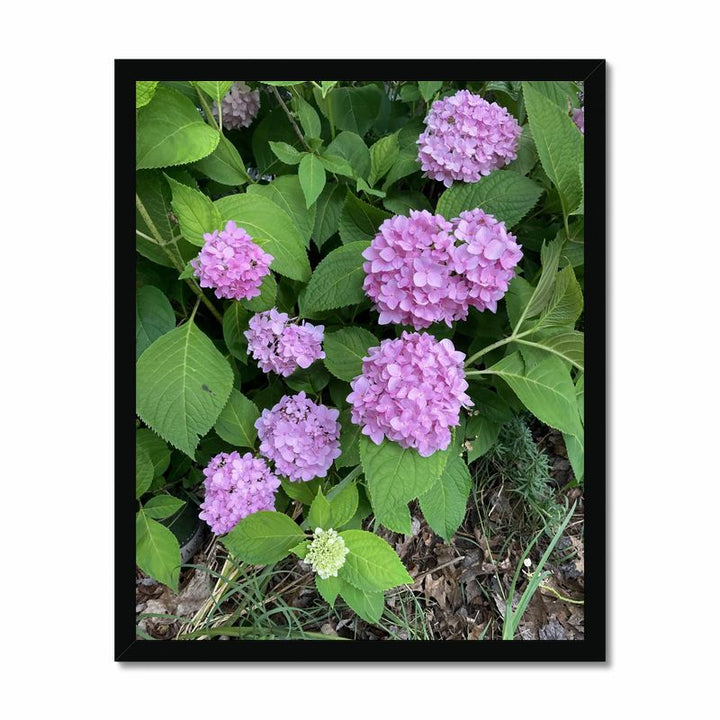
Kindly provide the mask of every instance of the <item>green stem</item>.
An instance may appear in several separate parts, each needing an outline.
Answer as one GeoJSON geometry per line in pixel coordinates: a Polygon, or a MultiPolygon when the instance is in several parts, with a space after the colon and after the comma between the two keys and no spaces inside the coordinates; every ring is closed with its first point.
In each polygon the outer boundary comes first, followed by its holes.
{"type": "MultiPolygon", "coordinates": [[[[465,367],[468,367],[473,364],[476,360],[495,349],[496,349],[525,336],[533,332],[533,329],[518,333],[515,332],[510,336],[488,346],[479,351],[470,357],[465,363],[465,367]]],[[[519,322],[517,327],[521,326],[519,322]]]]}
{"type": "Polygon", "coordinates": [[[516,342],[529,346],[538,348],[556,355],[569,362],[582,372],[584,368],[569,357],[546,345],[544,345],[530,341],[516,338],[516,342]]]}
{"type": "MultiPolygon", "coordinates": [[[[222,135],[222,128],[215,119],[211,109],[204,97],[199,87],[194,86],[200,102],[206,117],[212,126],[222,135]]],[[[218,112],[221,112],[219,105],[218,107],[218,112]]]]}
{"type": "Polygon", "coordinates": [[[272,91],[276,98],[276,99],[284,111],[290,122],[294,130],[306,151],[311,153],[313,152],[305,140],[303,133],[300,130],[292,114],[283,100],[275,86],[270,86],[272,91]]]}

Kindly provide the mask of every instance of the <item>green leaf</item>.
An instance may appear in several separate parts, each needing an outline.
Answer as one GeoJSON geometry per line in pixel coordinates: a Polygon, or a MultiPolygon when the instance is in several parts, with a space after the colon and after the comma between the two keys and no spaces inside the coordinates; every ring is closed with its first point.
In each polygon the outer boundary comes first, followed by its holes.
{"type": "Polygon", "coordinates": [[[166,175],[166,179],[172,190],[172,208],[180,224],[182,233],[186,240],[197,246],[202,247],[205,243],[203,235],[221,229],[223,226],[219,211],[210,199],[204,194],[172,179],[166,175]]]}
{"type": "Polygon", "coordinates": [[[533,89],[537,91],[550,100],[561,109],[564,113],[568,113],[569,107],[577,105],[577,85],[571,81],[535,81],[531,83],[533,89]]]}
{"type": "Polygon", "coordinates": [[[159,81],[136,81],[136,108],[140,108],[148,104],[152,99],[155,93],[159,81]]]}
{"type": "Polygon", "coordinates": [[[323,346],[326,355],[324,362],[329,371],[339,379],[349,381],[361,374],[363,357],[367,355],[368,348],[379,345],[378,339],[371,333],[363,328],[357,327],[349,327],[330,333],[326,333],[323,346]]]}
{"type": "Polygon", "coordinates": [[[297,481],[299,482],[293,482],[286,478],[280,477],[283,490],[291,499],[296,500],[305,505],[311,505],[320,487],[320,480],[317,478],[307,482],[297,481]]]}
{"type": "Polygon", "coordinates": [[[432,530],[448,542],[460,526],[466,514],[468,500],[472,484],[472,480],[467,465],[458,453],[452,451],[441,477],[427,492],[419,497],[420,506],[424,516],[432,530]]]}
{"type": "Polygon", "coordinates": [[[366,242],[355,242],[333,250],[317,266],[310,279],[302,302],[303,313],[327,310],[348,306],[362,301],[365,297],[362,287],[365,275],[362,267],[364,260],[362,253],[370,244],[366,242]]]}
{"type": "Polygon", "coordinates": [[[389,213],[374,207],[358,199],[353,193],[348,190],[344,206],[340,217],[339,228],[341,239],[344,244],[366,241],[370,241],[377,233],[379,227],[385,219],[391,217],[389,213]]]}
{"type": "Polygon", "coordinates": [[[323,494],[320,488],[312,501],[307,517],[308,527],[314,532],[316,528],[327,529],[331,528],[331,507],[329,502],[323,494]]]}
{"type": "Polygon", "coordinates": [[[351,178],[355,178],[355,173],[349,162],[344,158],[338,155],[327,154],[323,154],[318,157],[326,170],[334,174],[351,178]]]}
{"type": "Polygon", "coordinates": [[[320,86],[321,84],[321,92],[322,98],[325,98],[330,90],[331,90],[337,85],[337,81],[321,81],[320,86]]]}
{"type": "MultiPolygon", "coordinates": [[[[258,171],[263,174],[281,174],[290,168],[287,164],[282,162],[273,152],[270,145],[271,142],[282,142],[294,148],[296,153],[300,156],[301,143],[282,108],[276,107],[256,125],[252,137],[251,146],[258,171]]],[[[291,164],[298,164],[299,159],[291,164]]]]}
{"type": "Polygon", "coordinates": [[[468,462],[471,463],[486,453],[496,442],[503,423],[488,418],[480,415],[472,418],[468,423],[466,429],[466,442],[468,449],[468,462]]]}
{"type": "Polygon", "coordinates": [[[222,538],[222,542],[229,551],[239,559],[249,563],[268,564],[277,562],[287,556],[291,549],[305,539],[304,533],[294,521],[283,513],[264,511],[258,511],[241,520],[227,535],[222,538]]]}
{"type": "Polygon", "coordinates": [[[259,81],[263,83],[263,84],[280,87],[288,87],[304,83],[306,81],[298,80],[293,81],[259,81]]]}
{"type": "Polygon", "coordinates": [[[149,455],[145,449],[136,442],[136,498],[140,498],[149,488],[154,478],[154,467],[149,455]]]}
{"type": "Polygon", "coordinates": [[[365,180],[361,178],[356,178],[356,192],[365,192],[366,194],[381,198],[384,198],[386,195],[385,191],[372,188],[368,184],[365,180]]]}
{"type": "Polygon", "coordinates": [[[397,554],[387,542],[373,533],[361,530],[347,530],[339,533],[349,550],[344,564],[338,572],[338,577],[360,589],[373,592],[386,590],[407,583],[412,584],[413,580],[406,570],[397,554]]]}
{"type": "Polygon", "coordinates": [[[436,92],[440,90],[442,86],[442,81],[418,81],[418,86],[420,93],[425,101],[428,102],[432,99],[436,92]]]}
{"type": "Polygon", "coordinates": [[[326,151],[327,155],[339,156],[345,159],[353,169],[356,176],[364,178],[367,178],[370,172],[371,162],[370,151],[360,136],[352,132],[341,132],[336,137],[329,145],[326,151]]]}
{"type": "Polygon", "coordinates": [[[309,208],[314,204],[325,186],[326,178],[325,170],[322,163],[316,155],[307,154],[301,160],[298,173],[299,179],[306,201],[306,207],[309,208]]]}
{"type": "Polygon", "coordinates": [[[297,368],[290,377],[285,378],[285,382],[290,388],[299,392],[304,391],[309,395],[313,395],[317,394],[323,390],[330,380],[330,375],[321,363],[314,363],[308,368],[297,368]]]}
{"type": "MultiPolygon", "coordinates": [[[[537,315],[544,310],[551,298],[554,290],[561,247],[561,243],[556,240],[548,244],[543,243],[541,254],[542,273],[525,312],[525,319],[531,318],[537,315]]],[[[514,329],[519,330],[519,325],[514,329]]]]}
{"type": "Polygon", "coordinates": [[[255,242],[274,257],[270,268],[287,277],[305,282],[310,278],[311,271],[302,236],[290,217],[273,202],[263,197],[247,194],[229,195],[214,202],[224,221],[233,220],[248,232],[255,242]]]}
{"type": "Polygon", "coordinates": [[[294,147],[288,143],[276,141],[270,141],[269,145],[273,153],[284,163],[291,166],[299,164],[303,158],[307,156],[306,154],[299,151],[294,147]]]}
{"type": "Polygon", "coordinates": [[[322,579],[318,574],[315,574],[315,581],[318,592],[325,601],[333,608],[336,599],[340,592],[342,585],[342,581],[337,577],[330,576],[326,579],[322,579]]]}
{"type": "Polygon", "coordinates": [[[303,559],[306,557],[309,546],[311,542],[307,540],[292,548],[291,551],[292,553],[301,559],[303,559]]]}
{"type": "Polygon", "coordinates": [[[319,250],[323,245],[338,229],[340,216],[345,202],[346,194],[345,187],[337,183],[327,182],[315,205],[317,210],[312,235],[319,250]]]}
{"type": "Polygon", "coordinates": [[[328,97],[329,111],[328,118],[338,129],[352,132],[362,136],[366,134],[372,125],[380,110],[381,98],[381,93],[378,87],[373,85],[366,85],[358,87],[345,87],[335,88],[328,97]]]}
{"type": "Polygon", "coordinates": [[[542,187],[530,179],[510,170],[497,170],[475,183],[456,183],[443,192],[438,202],[436,212],[449,220],[458,217],[462,211],[479,208],[505,222],[508,228],[513,227],[534,207],[543,191],[542,187]]]}
{"type": "Polygon", "coordinates": [[[178,92],[162,87],[158,87],[152,100],[137,112],[136,155],[137,168],[157,168],[194,162],[212,153],[218,145],[220,134],[205,123],[193,103],[178,92]]]}
{"type": "Polygon", "coordinates": [[[351,520],[357,510],[359,497],[357,488],[354,482],[344,488],[330,500],[330,527],[336,528],[340,528],[351,520]]]}
{"type": "Polygon", "coordinates": [[[136,359],[157,339],[175,327],[175,315],[170,303],[162,292],[153,286],[143,286],[137,290],[136,297],[136,359]]]}
{"type": "Polygon", "coordinates": [[[154,468],[153,479],[163,475],[169,466],[171,457],[171,452],[166,443],[153,432],[146,428],[141,428],[136,431],[136,450],[142,448],[148,455],[154,468]]]}
{"type": "MultiPolygon", "coordinates": [[[[136,192],[145,208],[155,228],[165,243],[170,242],[173,236],[173,226],[170,220],[171,209],[171,192],[165,180],[159,172],[149,171],[138,171],[136,175],[136,192]]],[[[172,263],[168,259],[163,250],[156,245],[140,237],[136,237],[137,249],[144,255],[155,262],[172,267],[172,263]],[[148,250],[150,254],[145,251],[146,245],[148,250]]],[[[136,209],[136,228],[147,236],[154,237],[154,233],[149,228],[138,211],[136,209]]]]}
{"type": "Polygon", "coordinates": [[[572,266],[568,265],[557,274],[553,293],[548,304],[539,318],[537,326],[543,328],[573,326],[583,310],[583,299],[582,290],[575,276],[572,266]]]}
{"type": "Polygon", "coordinates": [[[178,540],[168,528],[149,517],[143,511],[139,511],[136,518],[136,564],[148,575],[171,588],[174,592],[178,591],[179,572],[181,561],[180,550],[178,540]]]}
{"type": "Polygon", "coordinates": [[[401,150],[399,156],[388,174],[383,185],[383,190],[387,191],[389,187],[399,180],[412,174],[420,171],[421,167],[417,157],[417,151],[401,150]]]}
{"type": "Polygon", "coordinates": [[[194,167],[211,179],[222,184],[232,186],[241,186],[251,181],[246,169],[245,165],[236,147],[225,137],[221,136],[216,149],[211,154],[195,163],[194,167]]]}
{"type": "Polygon", "coordinates": [[[544,170],[559,192],[563,213],[567,217],[579,204],[582,199],[582,188],[579,172],[579,165],[583,160],[583,139],[566,111],[550,100],[537,89],[533,83],[523,82],[523,93],[530,126],[540,160],[544,170]]]}
{"type": "Polygon", "coordinates": [[[527,124],[523,126],[516,153],[517,155],[516,159],[507,165],[507,169],[521,174],[526,175],[534,168],[538,160],[538,156],[529,126],[527,124]]]}
{"type": "Polygon", "coordinates": [[[372,145],[370,149],[371,165],[370,175],[368,179],[369,184],[373,186],[383,177],[388,173],[396,161],[399,155],[399,147],[397,134],[393,134],[382,138],[372,145]]]}
{"type": "Polygon", "coordinates": [[[305,197],[297,175],[281,175],[269,184],[265,185],[256,184],[249,186],[247,191],[249,195],[260,195],[273,202],[285,211],[292,220],[302,237],[305,246],[309,247],[310,240],[315,222],[316,216],[316,207],[319,203],[309,209],[306,206],[305,197]]]}
{"type": "Polygon", "coordinates": [[[302,97],[295,95],[292,102],[298,118],[306,136],[310,138],[321,138],[321,124],[320,119],[315,109],[306,101],[302,97]]]}
{"type": "Polygon", "coordinates": [[[195,84],[206,93],[219,105],[232,86],[234,81],[196,81],[195,84]]]}
{"type": "Polygon", "coordinates": [[[272,273],[263,277],[260,289],[260,295],[253,298],[240,301],[244,307],[253,313],[262,312],[270,309],[275,306],[277,291],[277,283],[272,273]]]}
{"type": "Polygon", "coordinates": [[[238,447],[254,448],[257,433],[254,423],[261,415],[256,405],[239,391],[233,388],[227,403],[221,412],[214,427],[215,431],[223,440],[238,447]]]}
{"type": "Polygon", "coordinates": [[[404,190],[392,189],[383,202],[384,207],[389,211],[394,214],[409,216],[410,210],[416,209],[421,210],[425,209],[433,213],[433,208],[426,196],[419,191],[411,190],[404,190]]]}
{"type": "Polygon", "coordinates": [[[421,457],[415,449],[403,449],[396,443],[385,440],[378,446],[365,435],[361,435],[358,440],[361,459],[372,506],[378,520],[388,529],[406,534],[411,534],[411,523],[407,505],[409,501],[427,492],[441,476],[450,451],[438,451],[427,457],[421,457]]]}
{"type": "Polygon", "coordinates": [[[544,423],[569,434],[582,435],[582,430],[575,397],[575,390],[569,370],[559,358],[549,355],[543,360],[528,368],[518,352],[507,356],[487,370],[505,380],[528,410],[544,423]]]}
{"type": "MultiPolygon", "coordinates": [[[[358,439],[361,433],[361,426],[352,423],[350,419],[350,409],[345,409],[340,414],[339,420],[342,428],[340,438],[340,445],[342,453],[334,462],[338,468],[354,466],[360,463],[358,443],[358,439]]],[[[346,394],[349,394],[349,387],[348,390],[346,394]]]]}
{"type": "Polygon", "coordinates": [[[223,316],[223,338],[231,354],[243,363],[247,363],[248,359],[248,354],[247,350],[248,344],[247,339],[243,333],[248,330],[249,325],[250,313],[245,309],[241,303],[232,303],[225,312],[223,316]]]}
{"type": "Polygon", "coordinates": [[[213,427],[230,394],[233,380],[232,369],[208,337],[197,328],[193,322],[189,322],[158,338],[143,354],[137,364],[136,398],[137,412],[141,419],[163,438],[192,458],[200,438],[213,427]]]}
{"type": "Polygon", "coordinates": [[[584,333],[576,331],[569,331],[553,335],[546,333],[534,333],[521,342],[531,341],[533,345],[552,353],[564,360],[570,363],[582,371],[584,370],[584,333]]]}
{"type": "Polygon", "coordinates": [[[179,511],[186,503],[182,500],[171,495],[161,494],[153,497],[144,505],[143,510],[146,515],[155,519],[162,519],[167,518],[179,511]]]}
{"type": "Polygon", "coordinates": [[[359,589],[346,582],[342,582],[340,588],[340,594],[349,607],[359,616],[368,623],[375,624],[381,619],[384,608],[384,596],[382,592],[374,592],[359,589]]]}

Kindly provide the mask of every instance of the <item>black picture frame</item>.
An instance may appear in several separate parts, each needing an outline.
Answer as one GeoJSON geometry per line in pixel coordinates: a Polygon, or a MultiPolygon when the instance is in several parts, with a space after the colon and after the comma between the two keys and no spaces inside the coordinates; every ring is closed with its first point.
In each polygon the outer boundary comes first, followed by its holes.
{"type": "Polygon", "coordinates": [[[115,60],[115,573],[115,661],[229,661],[254,663],[269,661],[417,662],[606,661],[606,159],[606,62],[598,59],[517,60],[163,60],[115,60]],[[135,341],[134,227],[135,80],[205,79],[214,76],[255,78],[320,77],[330,80],[486,78],[496,80],[584,80],[585,95],[585,339],[586,468],[585,499],[585,632],[583,641],[417,641],[347,642],[294,640],[214,642],[136,640],[135,603],[135,499],[128,478],[135,477],[135,341]]]}

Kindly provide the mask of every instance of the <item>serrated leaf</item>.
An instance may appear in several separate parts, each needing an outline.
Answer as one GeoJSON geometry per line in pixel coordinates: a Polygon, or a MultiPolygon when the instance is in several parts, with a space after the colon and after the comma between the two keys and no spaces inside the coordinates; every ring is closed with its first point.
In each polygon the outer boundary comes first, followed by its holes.
{"type": "Polygon", "coordinates": [[[368,623],[375,624],[381,619],[384,608],[384,594],[381,592],[371,592],[357,588],[346,582],[342,582],[340,589],[340,594],[349,607],[359,616],[368,623]]]}
{"type": "Polygon", "coordinates": [[[180,550],[178,540],[168,528],[149,517],[141,510],[136,517],[136,563],[148,575],[171,588],[174,592],[178,591],[179,572],[181,561],[180,550]]]}
{"type": "Polygon", "coordinates": [[[460,526],[465,516],[467,509],[467,504],[472,484],[470,473],[465,462],[457,452],[452,452],[447,462],[441,477],[427,492],[419,496],[420,507],[426,520],[433,531],[448,542],[460,526]]]}
{"type": "Polygon", "coordinates": [[[370,186],[373,186],[388,173],[396,161],[399,155],[399,147],[397,134],[394,134],[381,138],[370,147],[371,165],[370,174],[368,180],[370,186]]]}
{"type": "Polygon", "coordinates": [[[243,307],[241,303],[232,303],[225,312],[223,316],[223,338],[231,354],[243,363],[248,363],[248,355],[247,350],[248,344],[244,332],[248,330],[251,313],[243,307]]]}
{"type": "Polygon", "coordinates": [[[154,467],[149,455],[145,449],[140,445],[136,443],[136,498],[140,498],[149,488],[154,478],[154,467]]]}
{"type": "Polygon", "coordinates": [[[295,280],[305,282],[310,278],[311,270],[301,234],[290,217],[277,205],[266,198],[247,194],[225,196],[215,202],[224,222],[234,220],[238,226],[244,228],[257,244],[274,257],[270,267],[280,274],[295,280]]]}
{"type": "Polygon", "coordinates": [[[543,332],[540,336],[530,335],[527,339],[532,341],[537,346],[559,356],[560,358],[569,362],[580,370],[584,370],[584,333],[576,331],[569,331],[550,336],[543,332]]]}
{"type": "Polygon", "coordinates": [[[158,288],[151,286],[143,286],[137,290],[136,297],[136,360],[156,339],[175,328],[175,315],[172,307],[166,297],[158,288]]]}
{"type": "Polygon", "coordinates": [[[559,192],[563,212],[566,217],[577,207],[582,199],[582,189],[579,173],[579,165],[583,160],[583,139],[568,114],[536,88],[534,83],[523,82],[523,93],[530,126],[537,151],[544,170],[559,192]]]}
{"type": "Polygon", "coordinates": [[[449,451],[438,451],[427,457],[421,457],[416,450],[401,448],[398,444],[384,439],[381,444],[377,445],[365,435],[361,435],[358,440],[361,459],[372,506],[378,520],[390,530],[407,534],[411,533],[410,516],[406,506],[408,502],[428,491],[441,475],[448,459],[449,451]]]}
{"type": "Polygon", "coordinates": [[[320,480],[316,478],[308,482],[293,482],[284,477],[280,477],[283,491],[292,499],[300,502],[305,505],[311,505],[320,487],[320,480]]]}
{"type": "Polygon", "coordinates": [[[417,151],[401,150],[401,151],[395,163],[387,175],[383,184],[383,190],[387,191],[389,187],[399,180],[408,176],[421,170],[421,166],[417,156],[417,151]]]}
{"type": "Polygon", "coordinates": [[[418,81],[418,88],[424,100],[428,102],[432,99],[436,92],[440,90],[442,86],[442,81],[418,81]]]}
{"type": "Polygon", "coordinates": [[[525,312],[525,318],[528,319],[537,315],[544,310],[550,300],[554,289],[561,247],[561,243],[556,240],[548,244],[544,243],[541,250],[541,256],[542,272],[540,278],[525,312]]]}
{"type": "Polygon", "coordinates": [[[206,93],[207,93],[219,106],[222,100],[232,87],[234,81],[196,81],[195,84],[206,93]]]}
{"type": "Polygon", "coordinates": [[[254,424],[260,415],[260,413],[256,405],[239,391],[233,388],[227,403],[220,413],[214,427],[215,431],[223,440],[237,447],[254,448],[257,432],[254,424]]]}
{"type": "Polygon", "coordinates": [[[537,327],[542,328],[571,326],[575,324],[583,309],[583,299],[582,290],[575,276],[572,266],[568,265],[557,274],[552,295],[546,307],[538,320],[537,327]]]}
{"type": "Polygon", "coordinates": [[[327,154],[323,154],[318,157],[326,170],[334,174],[351,178],[355,177],[355,173],[349,162],[344,158],[338,155],[327,154]]]}
{"type": "Polygon", "coordinates": [[[525,124],[523,127],[516,152],[517,158],[507,165],[507,170],[514,171],[526,176],[535,166],[538,160],[538,156],[532,136],[529,125],[525,124]]]}
{"type": "Polygon", "coordinates": [[[152,99],[155,93],[159,81],[136,81],[136,108],[140,108],[148,104],[152,99]]]}
{"type": "Polygon", "coordinates": [[[374,188],[371,188],[365,180],[361,178],[356,178],[356,192],[365,192],[366,194],[381,198],[385,198],[386,194],[383,190],[379,190],[374,188]]]}
{"type": "Polygon", "coordinates": [[[292,102],[305,135],[310,138],[320,138],[321,134],[321,124],[320,119],[315,109],[306,101],[298,95],[294,95],[292,102]]]}
{"type": "Polygon", "coordinates": [[[334,528],[340,528],[351,520],[357,510],[359,497],[357,488],[354,482],[339,491],[330,501],[330,526],[334,528]]]}
{"type": "Polygon", "coordinates": [[[362,287],[365,274],[362,267],[364,260],[362,253],[370,244],[366,242],[355,242],[333,250],[317,266],[310,279],[302,303],[303,313],[308,312],[328,310],[351,305],[362,301],[365,297],[362,287]]]}
{"type": "Polygon", "coordinates": [[[143,510],[146,515],[155,519],[164,519],[169,517],[179,511],[186,503],[182,500],[171,495],[161,494],[153,497],[144,505],[143,510]]]}
{"type": "Polygon", "coordinates": [[[436,212],[448,220],[458,217],[462,211],[480,208],[505,223],[508,228],[513,227],[534,207],[543,191],[542,187],[530,179],[510,170],[497,170],[475,183],[456,183],[443,192],[438,202],[436,212]]]}
{"type": "Polygon", "coordinates": [[[330,107],[327,118],[339,129],[349,131],[362,136],[370,129],[379,112],[382,98],[379,88],[373,85],[365,85],[358,87],[344,87],[336,88],[329,94],[327,101],[330,107]]]}
{"type": "Polygon", "coordinates": [[[197,328],[193,322],[188,322],[156,340],[142,355],[137,364],[136,403],[137,413],[143,421],[162,437],[192,458],[200,438],[211,429],[230,395],[233,379],[232,369],[208,337],[197,328]]]}
{"type": "Polygon", "coordinates": [[[258,511],[241,520],[230,532],[221,539],[224,546],[234,555],[241,560],[250,563],[268,564],[277,562],[287,556],[291,549],[305,539],[304,533],[296,523],[286,515],[282,513],[267,511],[258,511]]]}
{"type": "Polygon", "coordinates": [[[383,591],[405,583],[412,583],[413,579],[408,573],[397,554],[387,542],[375,534],[362,530],[346,530],[339,533],[349,550],[344,563],[338,572],[338,577],[356,587],[371,592],[383,591]]]}
{"type": "Polygon", "coordinates": [[[312,236],[318,249],[322,249],[323,244],[338,230],[340,216],[345,202],[346,194],[345,187],[337,183],[327,182],[315,205],[316,213],[312,236]]]}
{"type": "Polygon", "coordinates": [[[298,173],[300,184],[304,194],[307,208],[310,208],[315,202],[325,186],[326,178],[325,170],[323,165],[319,158],[315,155],[307,154],[301,160],[298,173]]]}
{"type": "Polygon", "coordinates": [[[211,154],[195,163],[194,167],[211,179],[222,184],[232,186],[241,186],[251,181],[245,165],[236,147],[226,137],[221,136],[217,147],[211,154]]]}
{"type": "Polygon", "coordinates": [[[290,551],[299,558],[303,559],[306,557],[308,549],[309,549],[310,541],[305,541],[290,549],[292,550],[290,551]]]}
{"type": "Polygon", "coordinates": [[[212,153],[218,145],[220,134],[204,122],[197,109],[192,102],[178,92],[162,87],[158,87],[152,100],[137,111],[136,156],[137,168],[158,168],[194,162],[212,153]]]}
{"type": "Polygon", "coordinates": [[[166,179],[171,188],[172,194],[172,208],[179,222],[182,233],[186,240],[194,245],[201,247],[205,245],[204,233],[210,233],[223,227],[222,219],[219,212],[211,200],[203,193],[188,187],[166,175],[166,179]]]}
{"type": "MultiPolygon", "coordinates": [[[[346,409],[340,412],[339,420],[342,428],[340,438],[341,455],[334,461],[338,468],[355,466],[360,463],[358,440],[361,433],[361,426],[352,423],[350,417],[351,409],[346,409]]],[[[347,394],[349,394],[349,388],[347,394]]]]}
{"type": "Polygon", "coordinates": [[[305,246],[309,248],[309,244],[316,218],[316,208],[320,202],[308,209],[306,206],[305,197],[297,175],[281,175],[267,185],[254,184],[248,187],[248,195],[260,195],[272,201],[286,212],[300,232],[305,246]]]}
{"type": "Polygon", "coordinates": [[[141,448],[146,451],[154,468],[153,479],[158,477],[165,473],[169,466],[171,457],[171,451],[165,442],[153,432],[146,428],[141,428],[136,431],[136,448],[141,448]]]}
{"type": "Polygon", "coordinates": [[[333,608],[336,599],[340,592],[343,583],[336,577],[331,576],[325,579],[321,578],[318,574],[315,574],[315,581],[318,592],[325,601],[333,608]]]}
{"type": "Polygon", "coordinates": [[[339,230],[343,245],[363,241],[370,241],[377,233],[379,227],[385,219],[391,217],[389,213],[374,207],[360,200],[352,193],[348,191],[339,222],[339,230]]]}
{"type": "Polygon", "coordinates": [[[371,162],[370,152],[367,146],[361,137],[355,133],[346,131],[338,134],[334,140],[327,147],[326,154],[343,158],[348,162],[357,177],[367,178],[370,172],[371,162]]]}
{"type": "MultiPolygon", "coordinates": [[[[170,242],[173,236],[173,226],[170,220],[171,209],[171,192],[164,178],[158,171],[138,171],[136,175],[136,191],[155,228],[165,243],[170,242]]],[[[138,251],[143,253],[143,243],[151,245],[148,249],[163,261],[159,263],[172,267],[172,263],[161,248],[154,244],[137,237],[136,239],[138,251]]],[[[136,228],[147,236],[154,237],[154,233],[136,209],[136,228]]],[[[154,257],[150,256],[149,259],[158,262],[154,257]]]]}
{"type": "Polygon", "coordinates": [[[326,333],[324,339],[323,348],[326,356],[324,362],[329,371],[339,379],[349,381],[360,375],[362,368],[362,360],[367,354],[368,348],[379,345],[379,341],[371,332],[359,327],[348,327],[334,332],[326,333]]]}
{"type": "Polygon", "coordinates": [[[322,489],[319,489],[312,502],[307,517],[308,527],[314,532],[317,527],[325,530],[331,528],[331,507],[329,502],[322,492],[322,489]]]}
{"type": "Polygon", "coordinates": [[[291,166],[299,164],[303,158],[307,156],[306,153],[298,151],[295,147],[288,143],[277,141],[270,141],[269,145],[272,151],[276,156],[280,160],[284,163],[291,166]]]}

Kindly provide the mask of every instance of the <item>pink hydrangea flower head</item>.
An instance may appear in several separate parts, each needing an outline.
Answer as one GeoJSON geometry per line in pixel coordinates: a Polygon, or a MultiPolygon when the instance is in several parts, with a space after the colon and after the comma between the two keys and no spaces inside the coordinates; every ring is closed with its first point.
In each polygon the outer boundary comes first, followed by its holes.
{"type": "Polygon", "coordinates": [[[240,520],[253,513],[262,510],[274,511],[275,494],[280,485],[280,481],[270,470],[265,460],[261,458],[256,458],[249,452],[242,456],[236,451],[229,453],[222,452],[212,458],[204,471],[205,498],[201,506],[200,518],[206,521],[215,535],[219,535],[229,532],[240,520]]]}
{"type": "Polygon", "coordinates": [[[266,457],[274,461],[277,472],[293,481],[308,481],[316,477],[325,477],[332,463],[341,454],[339,441],[341,426],[338,421],[339,411],[314,402],[306,397],[305,391],[292,396],[285,396],[270,410],[265,410],[255,423],[260,441],[260,452],[266,457]]]}
{"type": "Polygon", "coordinates": [[[191,261],[195,276],[199,278],[200,286],[214,288],[216,297],[239,300],[250,299],[259,295],[263,277],[270,272],[269,267],[274,258],[257,245],[243,228],[238,227],[234,221],[229,221],[224,230],[203,234],[205,242],[197,258],[191,261]]]}
{"type": "MultiPolygon", "coordinates": [[[[221,102],[222,112],[222,124],[227,129],[237,129],[249,126],[257,115],[260,107],[259,91],[250,89],[244,82],[240,81],[234,83],[221,102]]],[[[212,112],[214,116],[218,116],[217,104],[213,102],[212,112]]]]}
{"type": "Polygon", "coordinates": [[[482,311],[487,309],[494,313],[497,308],[497,303],[508,290],[508,284],[515,274],[515,268],[522,257],[521,246],[517,244],[515,236],[508,232],[504,223],[479,209],[461,213],[459,218],[453,220],[455,238],[460,241],[454,252],[454,269],[462,278],[464,302],[482,311]]]}
{"type": "Polygon", "coordinates": [[[583,135],[584,133],[584,106],[578,109],[574,109],[572,113],[572,117],[573,121],[583,135]]]}
{"type": "Polygon", "coordinates": [[[522,131],[516,119],[504,108],[495,103],[490,103],[467,90],[460,90],[454,95],[435,101],[425,119],[426,128],[417,141],[419,148],[418,158],[425,176],[443,182],[448,188],[454,181],[475,182],[495,169],[502,167],[515,159],[518,141],[522,131]]]}
{"type": "Polygon", "coordinates": [[[436,340],[431,334],[403,332],[401,338],[383,340],[378,347],[370,348],[367,357],[363,358],[362,374],[351,381],[351,391],[346,400],[352,405],[351,418],[374,443],[380,444],[384,437],[399,444],[402,448],[415,448],[423,458],[447,448],[451,441],[450,428],[459,424],[461,407],[470,407],[473,403],[465,392],[468,386],[463,369],[464,353],[456,351],[450,339],[436,340]]]}
{"type": "Polygon", "coordinates": [[[248,341],[248,352],[257,361],[260,368],[266,373],[272,372],[286,377],[291,375],[298,367],[308,368],[314,361],[325,357],[322,347],[324,336],[324,325],[315,326],[306,322],[297,323],[290,320],[287,313],[278,312],[275,307],[267,311],[255,314],[249,321],[249,330],[244,333],[248,341]]]}
{"type": "Polygon", "coordinates": [[[421,211],[411,210],[409,217],[398,215],[383,221],[369,248],[363,252],[365,277],[363,288],[378,310],[380,324],[397,323],[412,325],[415,329],[428,328],[433,322],[445,321],[449,326],[456,315],[456,286],[453,276],[453,248],[452,225],[439,215],[433,215],[426,210],[421,211]]]}

